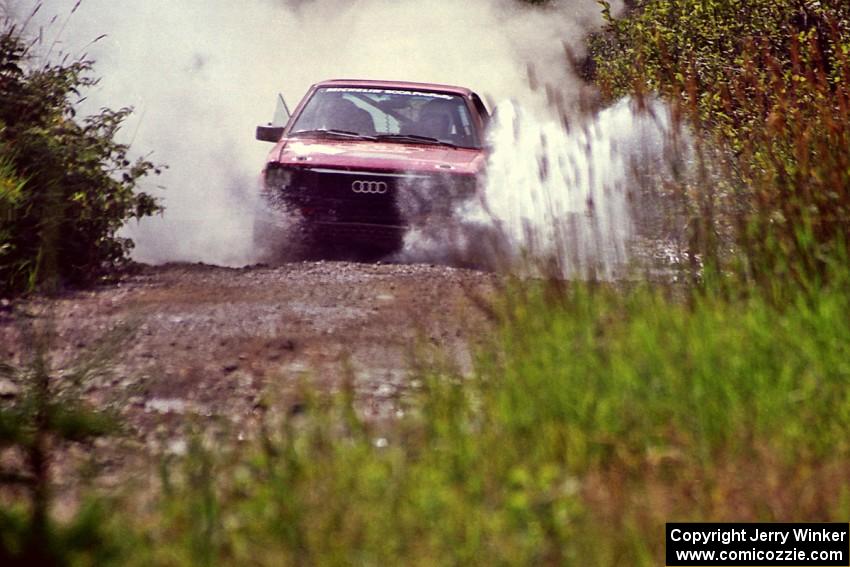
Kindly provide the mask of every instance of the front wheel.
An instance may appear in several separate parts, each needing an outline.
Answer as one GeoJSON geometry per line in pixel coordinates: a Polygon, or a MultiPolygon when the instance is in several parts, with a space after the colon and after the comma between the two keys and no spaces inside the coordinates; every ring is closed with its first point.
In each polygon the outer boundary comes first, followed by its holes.
{"type": "Polygon", "coordinates": [[[269,263],[283,263],[302,260],[313,247],[309,230],[305,228],[305,223],[295,213],[265,209],[258,212],[254,220],[253,231],[253,245],[262,261],[269,263]]]}

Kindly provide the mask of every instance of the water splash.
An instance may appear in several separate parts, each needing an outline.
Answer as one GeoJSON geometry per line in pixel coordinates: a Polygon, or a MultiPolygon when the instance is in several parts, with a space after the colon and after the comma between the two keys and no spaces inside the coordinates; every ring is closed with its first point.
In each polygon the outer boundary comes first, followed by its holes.
{"type": "Polygon", "coordinates": [[[636,233],[634,208],[639,178],[651,170],[662,171],[664,141],[669,137],[668,113],[661,103],[652,103],[646,110],[638,111],[632,101],[624,100],[570,130],[556,120],[540,118],[512,101],[499,104],[489,135],[490,155],[480,198],[458,211],[456,226],[436,233],[421,228],[411,233],[406,240],[405,259],[444,260],[498,268],[538,272],[542,270],[561,277],[595,277],[609,279],[623,276],[630,262],[630,245],[636,233]]]}

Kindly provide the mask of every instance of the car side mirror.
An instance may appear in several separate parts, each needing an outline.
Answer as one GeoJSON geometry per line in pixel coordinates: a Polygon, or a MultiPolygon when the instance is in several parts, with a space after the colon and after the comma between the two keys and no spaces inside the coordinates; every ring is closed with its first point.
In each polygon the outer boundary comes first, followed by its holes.
{"type": "Polygon", "coordinates": [[[262,141],[271,142],[275,143],[279,141],[291,116],[288,106],[283,98],[282,94],[278,94],[273,121],[264,126],[258,126],[256,130],[256,139],[262,141]]]}
{"type": "Polygon", "coordinates": [[[276,126],[269,124],[264,126],[262,125],[256,127],[256,139],[262,141],[275,143],[279,141],[283,134],[285,126],[276,126]]]}

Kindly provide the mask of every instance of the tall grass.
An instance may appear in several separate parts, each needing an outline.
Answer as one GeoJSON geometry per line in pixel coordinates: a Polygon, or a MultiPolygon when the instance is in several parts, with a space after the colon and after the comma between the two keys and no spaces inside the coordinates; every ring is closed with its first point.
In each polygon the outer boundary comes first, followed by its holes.
{"type": "Polygon", "coordinates": [[[847,270],[817,294],[802,293],[783,307],[755,294],[733,300],[703,293],[690,304],[644,284],[628,291],[582,283],[559,288],[522,284],[500,304],[501,330],[480,353],[474,374],[464,377],[447,370],[419,370],[411,377],[420,384],[400,406],[405,416],[388,425],[359,420],[351,388],[337,395],[311,393],[305,412],[267,421],[266,432],[247,448],[195,445],[183,471],[173,470],[163,507],[152,515],[154,546],[135,559],[141,564],[364,565],[611,565],[657,565],[662,560],[664,521],[842,521],[850,509],[850,442],[845,434],[850,423],[850,289],[847,270]]]}
{"type": "Polygon", "coordinates": [[[621,18],[608,17],[608,29],[590,40],[597,63],[597,80],[608,97],[657,92],[672,104],[675,116],[695,134],[697,171],[672,192],[689,218],[691,251],[711,267],[731,270],[765,288],[778,278],[792,278],[805,285],[828,274],[830,262],[842,259],[850,234],[850,85],[850,6],[837,0],[814,3],[780,0],[726,1],[706,5],[698,0],[647,0],[621,18]]]}
{"type": "Polygon", "coordinates": [[[94,439],[118,432],[118,424],[107,412],[94,410],[83,400],[82,392],[85,382],[110,371],[113,358],[129,337],[129,328],[120,328],[110,331],[92,348],[84,349],[61,372],[55,368],[52,350],[58,341],[54,323],[49,313],[53,306],[49,304],[12,313],[18,320],[22,342],[29,347],[14,360],[6,360],[5,348],[0,358],[0,379],[7,388],[0,400],[0,547],[0,564],[9,566],[26,565],[46,565],[98,564],[118,558],[119,540],[113,540],[101,531],[101,524],[108,513],[103,500],[96,498],[88,499],[63,523],[55,521],[55,466],[63,452],[75,444],[91,450],[94,439]]]}

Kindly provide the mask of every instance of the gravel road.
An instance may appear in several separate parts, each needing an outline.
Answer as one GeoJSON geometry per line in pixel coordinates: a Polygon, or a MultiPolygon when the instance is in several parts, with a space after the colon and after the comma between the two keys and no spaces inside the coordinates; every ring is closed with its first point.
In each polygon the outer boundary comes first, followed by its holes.
{"type": "MultiPolygon", "coordinates": [[[[51,301],[38,299],[3,308],[0,315],[0,355],[22,365],[30,349],[21,322],[48,322],[56,330],[51,345],[53,369],[58,377],[79,357],[88,358],[102,337],[120,337],[115,328],[124,328],[129,336],[108,350],[110,371],[98,374],[84,385],[85,397],[96,406],[117,409],[131,433],[130,438],[154,451],[183,452],[187,426],[206,420],[225,421],[233,435],[244,434],[268,397],[297,408],[299,387],[305,380],[327,390],[337,387],[346,373],[353,377],[360,409],[368,418],[382,419],[397,411],[395,402],[409,385],[409,370],[414,356],[434,346],[463,370],[471,368],[470,344],[488,325],[480,300],[492,293],[497,283],[496,275],[444,266],[334,262],[300,262],[279,266],[236,269],[186,264],[141,267],[137,272],[92,290],[71,293],[51,301]]],[[[0,396],[15,397],[16,385],[6,382],[0,396]]]]}

